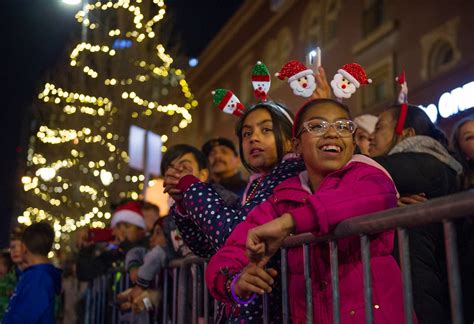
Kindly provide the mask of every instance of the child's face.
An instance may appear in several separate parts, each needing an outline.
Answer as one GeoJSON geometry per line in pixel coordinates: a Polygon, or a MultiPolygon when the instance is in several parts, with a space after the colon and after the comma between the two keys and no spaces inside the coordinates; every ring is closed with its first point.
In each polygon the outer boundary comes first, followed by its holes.
{"type": "Polygon", "coordinates": [[[142,238],[144,233],[143,229],[131,224],[123,222],[121,222],[117,224],[117,228],[123,233],[123,237],[130,242],[134,242],[142,238]]]}
{"type": "Polygon", "coordinates": [[[13,262],[14,263],[17,265],[21,264],[24,260],[23,259],[22,244],[21,240],[12,240],[10,243],[10,255],[13,262]]]}
{"type": "Polygon", "coordinates": [[[4,259],[2,258],[0,258],[0,278],[4,277],[7,274],[9,270],[7,265],[4,259]]]}
{"type": "Polygon", "coordinates": [[[357,128],[355,135],[355,141],[360,150],[362,154],[367,155],[369,154],[369,138],[370,134],[365,130],[361,128],[357,128]]]}
{"type": "Polygon", "coordinates": [[[272,118],[270,114],[266,109],[262,108],[263,109],[257,109],[248,114],[243,122],[242,133],[242,145],[244,158],[248,165],[258,172],[267,173],[276,165],[278,161],[275,137],[274,135],[272,118]]]}
{"type": "Polygon", "coordinates": [[[157,246],[164,246],[166,245],[166,241],[163,230],[162,229],[160,225],[156,225],[153,230],[152,234],[150,238],[149,244],[151,249],[157,246]]]}
{"type": "MultiPolygon", "coordinates": [[[[343,167],[352,157],[355,145],[352,133],[348,131],[341,135],[335,128],[333,124],[323,133],[314,135],[308,131],[303,131],[299,137],[295,142],[297,152],[301,154],[304,160],[308,172],[324,176],[343,167]]],[[[322,103],[308,109],[303,116],[303,123],[309,121],[317,125],[322,121],[332,123],[339,121],[344,122],[349,120],[348,112],[333,103],[322,103]]]]}
{"type": "Polygon", "coordinates": [[[181,168],[189,170],[193,176],[197,177],[199,180],[204,182],[207,181],[208,175],[208,170],[206,169],[201,169],[199,168],[199,164],[195,157],[192,153],[187,153],[172,161],[167,169],[170,167],[179,168],[181,168]]]}
{"type": "Polygon", "coordinates": [[[156,210],[152,209],[143,209],[142,212],[144,216],[145,222],[147,229],[147,231],[151,230],[153,227],[153,225],[158,218],[159,220],[160,215],[159,214],[156,210]]]}
{"type": "Polygon", "coordinates": [[[369,138],[370,142],[369,147],[369,153],[371,157],[383,156],[389,153],[389,151],[393,148],[394,144],[395,131],[396,123],[397,122],[394,118],[392,109],[384,112],[380,115],[378,120],[374,131],[369,138]]]}
{"type": "Polygon", "coordinates": [[[469,121],[464,124],[460,129],[459,134],[459,145],[467,160],[474,160],[474,121],[469,121]]]}

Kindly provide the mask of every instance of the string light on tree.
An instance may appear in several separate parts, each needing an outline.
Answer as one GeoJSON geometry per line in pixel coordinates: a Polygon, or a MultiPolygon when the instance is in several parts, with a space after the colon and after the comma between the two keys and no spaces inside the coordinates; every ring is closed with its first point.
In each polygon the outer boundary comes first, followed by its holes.
{"type": "MultiPolygon", "coordinates": [[[[46,220],[53,224],[56,235],[54,248],[59,249],[63,240],[69,239],[69,234],[83,226],[89,226],[103,228],[110,217],[110,203],[123,198],[137,199],[143,187],[144,175],[129,169],[127,147],[128,127],[132,121],[139,123],[148,119],[167,119],[158,131],[162,136],[162,143],[166,142],[170,134],[174,134],[192,124],[191,110],[199,106],[186,81],[184,71],[173,66],[173,59],[158,38],[158,25],[163,19],[167,9],[163,0],[118,0],[90,2],[74,16],[93,37],[85,37],[90,41],[82,41],[72,45],[68,63],[58,75],[56,80],[45,83],[42,91],[38,94],[41,123],[31,138],[28,150],[26,170],[20,179],[24,192],[24,209],[17,219],[19,223],[30,224],[35,221],[46,220]]],[[[166,151],[166,146],[162,146],[162,151],[166,151]]]]}

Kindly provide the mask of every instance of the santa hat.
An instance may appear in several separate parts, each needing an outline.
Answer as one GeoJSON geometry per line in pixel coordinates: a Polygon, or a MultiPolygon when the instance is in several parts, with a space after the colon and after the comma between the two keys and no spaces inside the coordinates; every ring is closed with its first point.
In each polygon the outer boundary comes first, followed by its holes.
{"type": "Polygon", "coordinates": [[[114,228],[119,222],[123,222],[131,224],[146,230],[146,226],[143,213],[142,213],[140,204],[134,201],[122,205],[118,207],[115,211],[111,220],[111,227],[114,228]]]}
{"type": "Polygon", "coordinates": [[[365,130],[370,134],[374,132],[376,124],[378,120],[376,116],[368,114],[364,114],[357,117],[353,120],[357,127],[365,130]]]}
{"type": "Polygon", "coordinates": [[[367,78],[365,71],[359,64],[355,63],[351,63],[349,64],[345,64],[342,68],[337,71],[352,83],[359,89],[360,85],[370,84],[373,80],[367,78]]]}
{"type": "Polygon", "coordinates": [[[309,69],[302,63],[298,61],[294,60],[288,62],[281,68],[280,72],[275,73],[275,76],[279,78],[280,80],[284,80],[287,76],[289,84],[290,83],[297,79],[314,73],[313,70],[309,69]]]}
{"type": "Polygon", "coordinates": [[[260,81],[269,82],[270,80],[270,74],[268,69],[265,64],[264,64],[260,61],[258,61],[254,67],[253,66],[251,80],[252,82],[256,82],[260,81]]]}

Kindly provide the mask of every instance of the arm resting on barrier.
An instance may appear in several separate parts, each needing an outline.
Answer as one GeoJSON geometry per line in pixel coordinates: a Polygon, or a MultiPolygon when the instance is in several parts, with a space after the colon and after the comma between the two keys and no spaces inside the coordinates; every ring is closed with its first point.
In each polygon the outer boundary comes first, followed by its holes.
{"type": "Polygon", "coordinates": [[[373,167],[360,170],[357,182],[346,185],[341,185],[337,188],[332,188],[328,190],[318,190],[308,198],[307,204],[299,208],[294,209],[289,212],[292,215],[295,222],[295,234],[313,232],[316,234],[326,234],[333,230],[334,226],[345,219],[372,213],[392,208],[397,206],[396,190],[392,181],[384,174],[380,171],[374,172],[373,167]]]}

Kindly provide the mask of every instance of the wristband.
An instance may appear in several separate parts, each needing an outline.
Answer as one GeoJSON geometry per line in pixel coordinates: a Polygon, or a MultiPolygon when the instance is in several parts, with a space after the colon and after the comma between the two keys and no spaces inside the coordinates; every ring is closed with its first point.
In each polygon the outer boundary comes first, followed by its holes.
{"type": "Polygon", "coordinates": [[[143,302],[144,306],[147,311],[150,311],[153,307],[152,303],[149,297],[145,297],[144,299],[143,297],[143,302]]]}
{"type": "Polygon", "coordinates": [[[235,302],[241,305],[246,305],[250,303],[256,298],[256,294],[254,292],[252,295],[249,299],[245,300],[240,298],[235,292],[235,285],[240,277],[240,273],[239,273],[235,275],[230,285],[231,291],[232,296],[235,302]]]}

